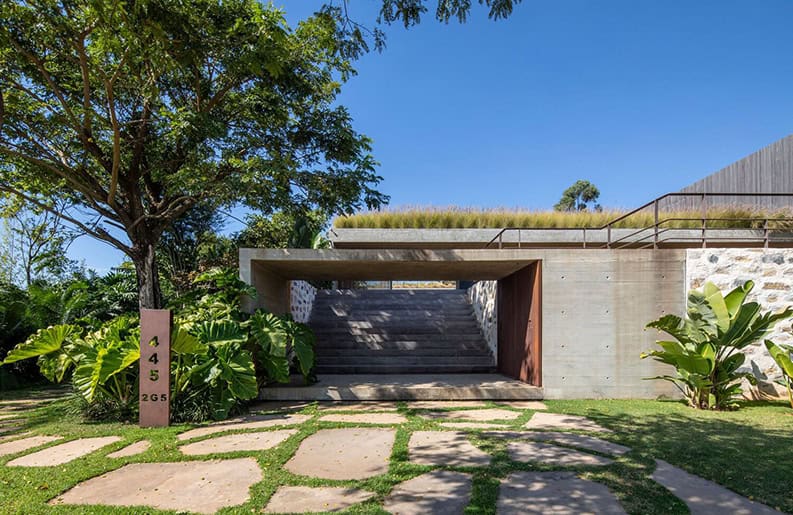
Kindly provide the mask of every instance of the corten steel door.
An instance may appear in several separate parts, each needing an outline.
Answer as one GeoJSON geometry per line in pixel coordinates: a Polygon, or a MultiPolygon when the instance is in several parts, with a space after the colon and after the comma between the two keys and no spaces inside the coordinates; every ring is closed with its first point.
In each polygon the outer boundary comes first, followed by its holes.
{"type": "Polygon", "coordinates": [[[509,377],[523,381],[535,386],[542,386],[541,361],[541,262],[538,261],[498,281],[498,371],[509,377]]]}

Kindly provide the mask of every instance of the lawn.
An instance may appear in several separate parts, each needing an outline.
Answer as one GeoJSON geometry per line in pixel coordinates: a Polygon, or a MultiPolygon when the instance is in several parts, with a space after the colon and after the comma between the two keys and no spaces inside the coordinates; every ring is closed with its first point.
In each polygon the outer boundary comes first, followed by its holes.
{"type": "MultiPolygon", "coordinates": [[[[616,432],[602,437],[629,446],[634,450],[607,467],[567,468],[606,485],[616,494],[628,513],[688,513],[685,505],[649,478],[654,466],[653,458],[661,458],[690,472],[715,481],[741,494],[784,511],[793,512],[793,459],[793,410],[781,403],[746,403],[740,411],[724,413],[697,412],[677,402],[643,401],[547,401],[549,411],[583,415],[616,432]]],[[[180,461],[207,457],[185,457],[178,451],[176,435],[189,427],[184,425],[161,429],[141,429],[131,424],[109,423],[82,423],[78,416],[70,412],[67,400],[32,410],[27,429],[36,433],[59,435],[66,437],[121,435],[124,440],[92,454],[61,466],[48,468],[14,468],[1,466],[15,456],[0,457],[0,505],[3,513],[130,513],[129,508],[66,506],[50,507],[45,502],[82,481],[130,462],[180,461]],[[135,457],[111,460],[103,456],[144,437],[152,442],[151,449],[135,457]]],[[[261,509],[278,486],[283,484],[352,486],[376,492],[375,498],[356,507],[351,513],[381,513],[379,504],[394,485],[433,469],[408,462],[407,444],[411,431],[441,428],[438,421],[423,419],[405,403],[399,403],[399,412],[408,417],[408,422],[398,426],[388,474],[360,481],[332,481],[300,477],[284,470],[282,466],[294,453],[302,440],[322,428],[349,427],[354,424],[321,422],[314,418],[301,425],[298,432],[276,448],[254,453],[239,452],[208,457],[226,457],[255,456],[264,473],[264,480],[252,487],[250,502],[221,513],[252,513],[261,509]]],[[[473,496],[467,513],[494,513],[499,480],[514,470],[551,470],[551,467],[509,461],[504,448],[506,442],[483,438],[477,431],[471,431],[471,441],[495,457],[489,467],[449,468],[472,473],[474,477],[473,496]]],[[[517,429],[533,415],[532,410],[520,410],[522,415],[504,427],[517,429]]],[[[315,404],[299,409],[302,413],[316,415],[319,410],[315,404]]],[[[147,508],[146,513],[161,513],[147,508]]]]}

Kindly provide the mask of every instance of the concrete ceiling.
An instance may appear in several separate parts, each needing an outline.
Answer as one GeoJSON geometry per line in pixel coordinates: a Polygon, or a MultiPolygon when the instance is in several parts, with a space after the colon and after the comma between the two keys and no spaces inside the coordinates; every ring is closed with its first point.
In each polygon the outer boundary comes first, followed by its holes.
{"type": "Polygon", "coordinates": [[[381,250],[359,249],[355,250],[345,249],[314,250],[308,249],[241,249],[240,254],[241,263],[249,259],[253,268],[263,268],[286,279],[319,280],[495,280],[505,277],[537,260],[528,250],[457,250],[397,249],[381,250]]]}

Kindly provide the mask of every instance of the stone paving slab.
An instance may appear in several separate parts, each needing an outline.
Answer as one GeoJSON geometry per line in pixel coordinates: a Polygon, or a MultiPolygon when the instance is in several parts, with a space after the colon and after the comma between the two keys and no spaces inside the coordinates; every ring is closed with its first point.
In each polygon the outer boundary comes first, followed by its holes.
{"type": "Polygon", "coordinates": [[[314,401],[261,401],[249,407],[251,413],[261,413],[275,411],[294,411],[301,410],[314,404],[314,401]]]}
{"type": "Polygon", "coordinates": [[[469,400],[458,400],[432,401],[411,401],[406,404],[409,409],[436,409],[459,408],[466,408],[485,407],[486,403],[481,401],[469,400]]]}
{"type": "Polygon", "coordinates": [[[8,434],[0,436],[0,442],[7,442],[11,440],[15,440],[24,437],[28,436],[33,435],[33,433],[29,431],[25,431],[20,433],[8,434]]]}
{"type": "Polygon", "coordinates": [[[21,452],[61,439],[59,436],[33,436],[26,438],[0,443],[0,456],[5,456],[21,452]]]}
{"type": "Polygon", "coordinates": [[[518,418],[522,415],[520,412],[502,409],[490,408],[488,409],[480,409],[457,411],[438,411],[425,413],[421,415],[424,418],[432,419],[478,421],[511,420],[518,418]]]}
{"type": "Polygon", "coordinates": [[[0,414],[0,424],[10,419],[21,420],[19,417],[23,414],[14,413],[10,413],[8,414],[0,414]]]}
{"type": "Polygon", "coordinates": [[[336,487],[280,486],[264,509],[264,513],[308,513],[341,511],[372,497],[374,493],[352,488],[336,487]]]}
{"type": "Polygon", "coordinates": [[[538,462],[551,465],[570,466],[603,466],[614,462],[611,459],[575,450],[544,443],[527,441],[508,442],[507,449],[510,459],[521,462],[538,462]]]}
{"type": "Polygon", "coordinates": [[[542,410],[547,410],[547,405],[540,401],[497,401],[498,406],[504,406],[519,409],[542,410]]]}
{"type": "Polygon", "coordinates": [[[323,429],[303,440],[294,456],[286,463],[285,468],[294,474],[335,480],[361,479],[383,474],[388,471],[389,461],[396,434],[395,429],[375,428],[342,428],[340,429],[323,429]]]}
{"type": "Polygon", "coordinates": [[[568,446],[581,448],[605,454],[616,455],[621,455],[631,451],[629,447],[590,436],[571,433],[557,432],[523,431],[494,431],[486,433],[482,436],[499,438],[508,440],[529,439],[527,440],[550,441],[557,442],[568,446]]]}
{"type": "Polygon", "coordinates": [[[384,509],[391,513],[401,515],[453,515],[462,514],[470,501],[472,482],[470,474],[441,470],[430,472],[396,485],[385,500],[384,509]]]}
{"type": "Polygon", "coordinates": [[[398,407],[397,402],[379,401],[363,401],[361,402],[322,402],[318,403],[318,410],[323,411],[397,411],[398,407]]]}
{"type": "Polygon", "coordinates": [[[687,505],[693,515],[720,515],[724,514],[739,515],[774,515],[782,513],[764,505],[750,500],[706,479],[693,475],[662,460],[656,460],[656,469],[651,477],[670,491],[687,505]]]}
{"type": "Polygon", "coordinates": [[[584,417],[580,416],[563,414],[538,412],[533,414],[532,418],[523,426],[529,429],[562,429],[577,430],[599,432],[611,432],[611,430],[607,429],[584,417]]]}
{"type": "Polygon", "coordinates": [[[257,451],[270,449],[278,445],[294,434],[298,432],[295,428],[290,430],[279,430],[263,432],[233,434],[207,439],[181,446],[180,451],[186,455],[204,455],[216,453],[224,453],[242,451],[257,451]]]}
{"type": "Polygon", "coordinates": [[[358,423],[365,424],[401,424],[407,422],[407,418],[402,415],[394,413],[362,413],[360,414],[332,414],[324,415],[318,419],[321,421],[334,422],[358,423]]]}
{"type": "Polygon", "coordinates": [[[605,485],[581,479],[571,473],[561,472],[513,472],[501,484],[496,509],[497,515],[551,514],[558,515],[576,515],[584,513],[610,515],[624,514],[626,513],[615,497],[605,485]]]}
{"type": "Polygon", "coordinates": [[[408,445],[409,460],[413,463],[424,465],[472,466],[485,466],[490,464],[491,456],[469,442],[464,432],[454,431],[417,431],[412,433],[408,445]]]}
{"type": "Polygon", "coordinates": [[[495,429],[504,428],[505,426],[500,424],[481,422],[480,423],[474,422],[444,422],[439,424],[441,427],[453,429],[495,429]]]}
{"type": "Polygon", "coordinates": [[[292,414],[274,414],[272,415],[261,415],[248,417],[231,422],[225,422],[221,424],[214,424],[189,430],[177,435],[177,439],[182,441],[228,431],[258,429],[280,426],[295,425],[304,423],[312,417],[310,415],[292,414]]]}
{"type": "Polygon", "coordinates": [[[107,455],[108,458],[119,458],[128,457],[140,454],[148,450],[151,446],[151,442],[147,440],[143,440],[138,442],[133,443],[119,450],[114,452],[107,455]]]}
{"type": "Polygon", "coordinates": [[[47,448],[31,454],[17,458],[7,463],[8,466],[38,467],[54,466],[64,464],[91,453],[103,447],[122,440],[120,436],[109,436],[105,437],[82,438],[47,448]]]}
{"type": "MultiPolygon", "coordinates": [[[[249,499],[249,490],[252,485],[262,480],[263,476],[255,459],[250,458],[227,460],[196,461],[169,463],[144,463],[130,464],[79,484],[70,490],[52,500],[50,504],[101,505],[122,506],[145,506],[165,510],[187,511],[207,514],[211,514],[222,508],[242,504],[249,499]]],[[[143,510],[131,510],[130,513],[143,513],[143,510]]]]}

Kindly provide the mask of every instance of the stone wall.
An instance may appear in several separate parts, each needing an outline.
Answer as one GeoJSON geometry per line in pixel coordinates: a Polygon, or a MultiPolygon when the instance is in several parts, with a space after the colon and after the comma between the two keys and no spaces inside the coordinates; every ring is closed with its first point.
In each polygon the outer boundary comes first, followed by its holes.
{"type": "Polygon", "coordinates": [[[310,317],[314,300],[316,296],[317,289],[307,282],[299,281],[290,281],[290,303],[291,313],[295,321],[303,323],[307,323],[310,317]]]}
{"type": "Polygon", "coordinates": [[[498,322],[497,317],[496,303],[497,281],[478,281],[467,290],[468,298],[472,305],[477,319],[488,346],[495,360],[498,360],[497,343],[498,335],[497,326],[498,322]]]}
{"type": "MultiPolygon", "coordinates": [[[[753,280],[755,285],[747,300],[759,302],[764,312],[770,310],[775,312],[793,304],[793,249],[699,249],[686,251],[686,278],[687,290],[700,289],[706,281],[711,281],[725,292],[742,284],[747,280],[753,280]]],[[[775,379],[780,376],[780,372],[761,341],[746,348],[747,366],[752,368],[755,372],[760,371],[770,379],[775,379]]],[[[774,331],[766,337],[776,343],[793,344],[793,329],[790,321],[779,322],[774,331]]]]}

